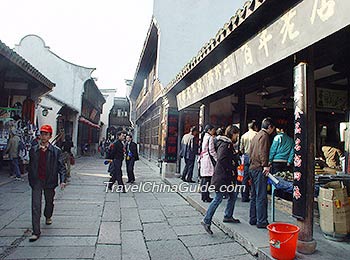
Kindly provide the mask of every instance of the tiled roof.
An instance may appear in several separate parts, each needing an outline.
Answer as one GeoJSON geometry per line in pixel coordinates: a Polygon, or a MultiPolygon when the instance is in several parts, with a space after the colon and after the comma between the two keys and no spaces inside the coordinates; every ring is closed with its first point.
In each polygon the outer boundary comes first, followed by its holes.
{"type": "Polygon", "coordinates": [[[1,41],[0,42],[0,55],[4,56],[7,59],[22,69],[31,76],[40,82],[47,87],[51,89],[56,85],[48,79],[35,68],[21,56],[11,49],[5,44],[1,41]]]}
{"type": "Polygon", "coordinates": [[[213,50],[244,21],[253,13],[265,2],[270,0],[253,0],[245,2],[243,9],[239,9],[233,17],[226,23],[225,23],[223,27],[219,29],[215,37],[209,40],[200,50],[197,55],[190,60],[167,86],[167,91],[169,91],[181,80],[200,62],[213,50]]]}

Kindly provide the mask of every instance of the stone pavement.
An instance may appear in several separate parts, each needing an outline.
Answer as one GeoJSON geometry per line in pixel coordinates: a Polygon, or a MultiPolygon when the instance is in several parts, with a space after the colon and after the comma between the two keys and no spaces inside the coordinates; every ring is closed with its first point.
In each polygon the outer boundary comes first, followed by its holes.
{"type": "MultiPolygon", "coordinates": [[[[249,203],[243,203],[239,197],[236,203],[234,214],[236,218],[240,219],[241,224],[223,223],[222,221],[224,209],[226,205],[226,200],[223,201],[217,210],[213,220],[217,226],[235,240],[253,255],[258,256],[259,259],[274,259],[270,256],[269,241],[269,235],[267,229],[258,229],[254,226],[249,225],[249,203]]],[[[314,238],[317,242],[317,251],[312,255],[304,255],[297,253],[296,259],[323,259],[349,259],[350,251],[350,242],[341,242],[331,241],[325,238],[318,224],[314,224],[314,238]]],[[[180,195],[199,211],[204,214],[209,204],[201,201],[200,193],[180,193],[180,195]]],[[[286,208],[286,204],[282,200],[276,210],[276,221],[296,224],[296,220],[291,215],[291,208],[286,208]]],[[[182,182],[180,178],[166,178],[165,181],[171,185],[178,185],[182,182]]],[[[268,210],[268,215],[270,215],[270,207],[268,210]]],[[[273,222],[269,220],[271,224],[273,222]]]]}
{"type": "Polygon", "coordinates": [[[31,231],[30,189],[27,180],[23,182],[17,181],[4,182],[0,187],[0,259],[112,259],[116,260],[153,259],[157,260],[216,259],[255,259],[248,251],[215,226],[213,228],[214,236],[207,235],[199,223],[203,216],[176,192],[160,192],[158,187],[164,185],[159,176],[159,169],[154,165],[150,167],[142,161],[136,162],[136,185],[144,184],[144,188],[148,190],[155,187],[152,192],[105,193],[106,187],[104,183],[109,177],[106,173],[106,167],[101,159],[83,157],[79,159],[74,167],[70,184],[62,191],[57,188],[53,221],[52,225],[46,227],[42,217],[42,234],[39,240],[33,243],[28,241],[31,231]]]}

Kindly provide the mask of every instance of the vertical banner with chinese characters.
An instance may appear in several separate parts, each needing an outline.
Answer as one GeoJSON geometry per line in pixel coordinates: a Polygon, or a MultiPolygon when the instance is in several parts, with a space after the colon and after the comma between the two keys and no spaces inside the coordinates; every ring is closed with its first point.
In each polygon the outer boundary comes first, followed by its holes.
{"type": "Polygon", "coordinates": [[[166,137],[165,158],[165,162],[174,162],[174,164],[177,160],[177,148],[178,128],[178,122],[179,114],[177,110],[175,109],[169,108],[168,112],[167,121],[167,133],[166,137]]]}
{"type": "Polygon", "coordinates": [[[295,145],[294,149],[295,153],[294,158],[294,171],[293,194],[293,217],[302,220],[305,218],[306,212],[306,175],[308,174],[307,169],[307,117],[306,110],[307,106],[306,102],[306,98],[307,70],[307,63],[299,63],[294,69],[294,105],[295,127],[295,136],[294,134],[295,145]]]}

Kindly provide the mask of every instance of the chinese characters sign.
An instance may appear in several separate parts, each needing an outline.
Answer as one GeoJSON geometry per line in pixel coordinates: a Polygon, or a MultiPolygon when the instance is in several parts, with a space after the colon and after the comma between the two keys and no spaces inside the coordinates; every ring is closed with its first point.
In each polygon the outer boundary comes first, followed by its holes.
{"type": "Polygon", "coordinates": [[[177,110],[169,109],[168,114],[167,121],[167,133],[166,138],[165,157],[165,161],[168,162],[176,162],[177,160],[177,148],[178,128],[178,114],[177,110]]]}
{"type": "Polygon", "coordinates": [[[326,108],[338,110],[343,110],[347,108],[347,100],[348,98],[347,91],[330,89],[321,88],[317,88],[317,93],[316,100],[318,109],[319,108],[326,108]]]}
{"type": "Polygon", "coordinates": [[[306,211],[306,181],[307,167],[306,163],[307,157],[307,133],[306,106],[305,96],[306,82],[306,69],[307,65],[305,63],[301,63],[294,68],[294,119],[295,123],[294,138],[295,142],[294,153],[295,151],[294,160],[294,170],[293,193],[293,216],[299,219],[304,219],[306,211]]]}
{"type": "Polygon", "coordinates": [[[344,10],[350,10],[350,1],[320,0],[309,0],[307,1],[302,1],[294,7],[281,15],[281,17],[269,26],[265,28],[248,41],[244,43],[213,68],[177,95],[177,100],[179,111],[215,93],[228,87],[253,74],[291,55],[334,33],[350,24],[350,15],[344,10]]]}

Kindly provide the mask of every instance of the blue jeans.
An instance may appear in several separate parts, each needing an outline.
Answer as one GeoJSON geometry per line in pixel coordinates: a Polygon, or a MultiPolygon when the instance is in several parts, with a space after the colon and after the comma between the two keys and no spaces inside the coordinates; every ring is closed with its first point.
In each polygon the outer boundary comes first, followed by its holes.
{"type": "Polygon", "coordinates": [[[12,160],[11,161],[14,175],[18,178],[21,178],[21,175],[19,167],[19,163],[18,158],[12,158],[12,160]]]}
{"type": "Polygon", "coordinates": [[[257,169],[255,170],[250,170],[249,174],[252,180],[251,198],[250,205],[250,224],[264,225],[268,223],[267,218],[267,177],[264,176],[262,169],[257,169]]]}
{"type": "MultiPolygon", "coordinates": [[[[216,195],[214,199],[210,204],[206,212],[204,219],[204,223],[210,225],[214,214],[217,208],[221,203],[225,194],[225,193],[219,192],[216,192],[216,195]]],[[[229,196],[224,214],[224,218],[228,218],[233,217],[233,213],[235,204],[237,197],[237,192],[230,192],[226,194],[229,196]]]]}

